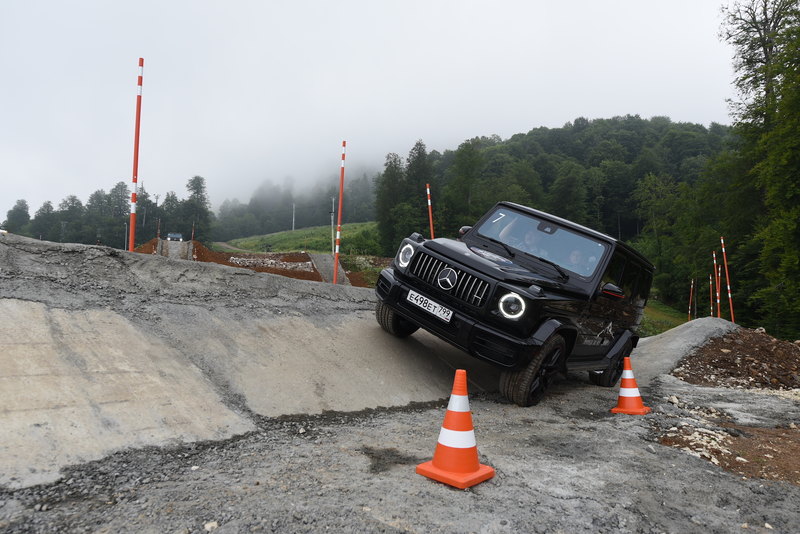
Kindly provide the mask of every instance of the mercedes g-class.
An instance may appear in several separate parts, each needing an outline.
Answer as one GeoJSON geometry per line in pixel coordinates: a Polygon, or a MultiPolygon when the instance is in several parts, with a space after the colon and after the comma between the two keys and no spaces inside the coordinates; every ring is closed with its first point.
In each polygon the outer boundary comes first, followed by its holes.
{"type": "Polygon", "coordinates": [[[457,240],[445,238],[428,240],[416,233],[403,240],[389,268],[382,270],[376,285],[376,319],[384,330],[397,337],[409,336],[421,327],[475,357],[501,368],[500,392],[511,401],[523,407],[537,403],[558,373],[581,370],[588,371],[591,384],[613,388],[621,376],[624,356],[629,356],[639,339],[637,332],[651,285],[654,266],[638,252],[617,239],[544,212],[509,202],[499,202],[472,227],[462,227],[457,240]]]}

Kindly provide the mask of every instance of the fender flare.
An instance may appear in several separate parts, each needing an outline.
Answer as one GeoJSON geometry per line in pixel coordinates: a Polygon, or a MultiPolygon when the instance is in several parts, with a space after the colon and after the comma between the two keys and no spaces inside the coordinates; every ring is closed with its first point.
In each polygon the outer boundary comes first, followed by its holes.
{"type": "Polygon", "coordinates": [[[544,344],[550,337],[565,325],[556,319],[551,318],[540,325],[535,331],[531,337],[535,344],[540,346],[544,344]]]}
{"type": "Polygon", "coordinates": [[[610,348],[603,360],[607,364],[614,360],[622,351],[626,344],[630,341],[632,345],[632,349],[636,347],[638,343],[639,337],[630,330],[624,330],[621,334],[610,348]]]}

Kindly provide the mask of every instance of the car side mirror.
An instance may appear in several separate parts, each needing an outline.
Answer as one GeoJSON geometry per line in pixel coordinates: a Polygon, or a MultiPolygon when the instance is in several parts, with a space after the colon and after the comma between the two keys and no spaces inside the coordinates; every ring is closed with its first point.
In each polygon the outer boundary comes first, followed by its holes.
{"type": "Polygon", "coordinates": [[[605,284],[601,287],[601,294],[606,297],[610,298],[614,300],[621,300],[625,298],[623,290],[616,285],[609,282],[605,284]]]}
{"type": "Polygon", "coordinates": [[[472,229],[472,226],[463,226],[459,229],[458,234],[458,238],[461,239],[472,229]]]}

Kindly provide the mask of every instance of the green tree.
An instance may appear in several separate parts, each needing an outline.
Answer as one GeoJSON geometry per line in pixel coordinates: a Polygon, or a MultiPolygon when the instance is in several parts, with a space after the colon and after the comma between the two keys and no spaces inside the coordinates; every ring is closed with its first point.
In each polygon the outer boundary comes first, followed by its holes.
{"type": "Polygon", "coordinates": [[[189,196],[183,203],[182,207],[184,222],[184,227],[188,227],[189,231],[187,237],[191,236],[193,230],[195,239],[201,241],[206,241],[211,237],[212,213],[210,207],[210,202],[206,190],[206,186],[205,179],[200,176],[194,176],[187,183],[186,187],[189,192],[189,196]]]}
{"type": "Polygon", "coordinates": [[[405,172],[406,194],[404,199],[409,208],[405,214],[410,218],[402,224],[407,228],[411,228],[415,231],[427,236],[429,235],[429,227],[427,207],[426,184],[432,183],[433,173],[432,165],[429,160],[426,147],[422,140],[418,140],[410,151],[407,159],[405,172]]]}
{"type": "Polygon", "coordinates": [[[725,22],[720,36],[733,46],[735,51],[734,66],[736,77],[734,82],[742,99],[733,105],[741,126],[769,128],[776,109],[777,95],[776,85],[781,75],[781,65],[778,58],[782,53],[782,48],[789,41],[782,36],[787,29],[797,24],[797,0],[746,0],[735,2],[731,7],[723,7],[725,22]]]}
{"type": "Polygon", "coordinates": [[[30,221],[29,207],[27,201],[21,199],[16,201],[15,205],[7,213],[7,218],[3,225],[8,232],[17,233],[21,233],[23,229],[30,221]]]}
{"type": "Polygon", "coordinates": [[[454,235],[461,226],[473,224],[478,217],[482,214],[481,209],[484,204],[474,197],[479,184],[484,165],[484,158],[481,152],[481,139],[475,138],[461,144],[455,154],[452,166],[448,171],[447,183],[444,187],[443,196],[443,201],[447,215],[443,226],[444,233],[454,235]]]}
{"type": "Polygon", "coordinates": [[[375,204],[379,241],[384,254],[388,256],[393,255],[400,241],[404,236],[398,231],[395,218],[398,214],[394,209],[402,195],[405,184],[405,169],[402,159],[395,153],[387,154],[383,173],[378,176],[376,183],[376,197],[375,204]]]}
{"type": "Polygon", "coordinates": [[[34,218],[31,222],[30,227],[30,232],[33,237],[44,240],[57,241],[59,235],[56,228],[56,213],[51,201],[46,201],[36,212],[34,218]]]}
{"type": "Polygon", "coordinates": [[[797,179],[800,174],[800,27],[794,25],[784,30],[780,35],[776,60],[781,66],[775,90],[775,109],[773,127],[763,135],[759,143],[759,151],[766,157],[753,169],[765,194],[766,222],[756,235],[763,244],[760,257],[762,267],[769,285],[755,295],[768,323],[778,335],[797,337],[800,333],[800,308],[797,304],[800,300],[800,184],[797,179]]]}
{"type": "Polygon", "coordinates": [[[572,160],[560,164],[558,171],[558,176],[549,189],[548,210],[556,215],[560,216],[581,224],[586,223],[588,218],[587,213],[587,190],[584,178],[584,168],[572,160]]]}

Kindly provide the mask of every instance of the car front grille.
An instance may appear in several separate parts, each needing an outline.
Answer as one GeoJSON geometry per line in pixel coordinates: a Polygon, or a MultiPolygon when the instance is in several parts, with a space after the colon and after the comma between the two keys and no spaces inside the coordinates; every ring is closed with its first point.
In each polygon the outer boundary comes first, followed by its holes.
{"type": "Polygon", "coordinates": [[[483,305],[488,295],[490,284],[486,281],[479,278],[441,260],[435,258],[424,252],[418,251],[414,257],[410,266],[410,272],[418,278],[438,290],[451,295],[461,301],[473,306],[479,307],[483,305]],[[454,287],[448,291],[437,284],[437,278],[440,272],[448,267],[456,272],[457,280],[454,287]]]}

